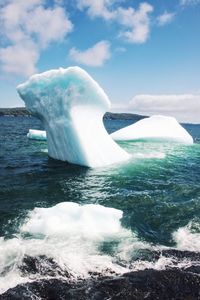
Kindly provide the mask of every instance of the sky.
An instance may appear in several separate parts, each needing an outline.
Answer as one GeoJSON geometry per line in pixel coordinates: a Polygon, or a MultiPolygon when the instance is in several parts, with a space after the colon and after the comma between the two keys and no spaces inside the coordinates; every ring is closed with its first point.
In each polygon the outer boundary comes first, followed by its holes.
{"type": "Polygon", "coordinates": [[[23,102],[17,94],[15,86],[24,81],[33,74],[61,67],[65,68],[76,65],[85,69],[100,85],[108,95],[112,104],[112,111],[137,113],[147,115],[157,114],[170,115],[175,117],[182,122],[200,123],[200,0],[149,0],[145,1],[129,0],[0,0],[0,107],[13,107],[24,106],[23,102]]]}

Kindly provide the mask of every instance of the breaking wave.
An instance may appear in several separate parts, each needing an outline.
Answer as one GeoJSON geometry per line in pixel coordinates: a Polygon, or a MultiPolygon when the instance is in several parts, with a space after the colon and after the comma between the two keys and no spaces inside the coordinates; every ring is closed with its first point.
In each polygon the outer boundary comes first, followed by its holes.
{"type": "MultiPolygon", "coordinates": [[[[76,203],[70,202],[63,202],[49,208],[36,208],[30,212],[21,226],[17,235],[10,239],[0,238],[0,272],[1,276],[0,291],[2,293],[9,289],[14,287],[19,284],[45,278],[69,278],[74,281],[80,278],[86,278],[92,274],[122,274],[131,270],[143,270],[149,268],[153,268],[157,270],[162,270],[172,265],[188,266],[190,260],[182,260],[174,258],[172,254],[163,256],[163,252],[170,249],[161,245],[156,246],[140,240],[131,230],[124,228],[121,223],[123,211],[94,204],[87,204],[82,206],[76,203]]],[[[199,251],[199,233],[191,232],[191,223],[185,227],[180,228],[172,235],[177,245],[177,249],[186,250],[199,251]]]]}

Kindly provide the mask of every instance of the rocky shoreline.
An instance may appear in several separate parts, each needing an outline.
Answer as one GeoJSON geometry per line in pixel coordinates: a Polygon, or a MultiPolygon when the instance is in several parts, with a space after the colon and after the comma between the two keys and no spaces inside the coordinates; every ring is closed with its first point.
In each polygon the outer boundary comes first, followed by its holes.
{"type": "Polygon", "coordinates": [[[29,116],[31,115],[30,112],[29,113],[25,107],[18,107],[16,108],[0,108],[0,117],[3,116],[16,116],[14,117],[21,116],[29,116]]]}
{"type": "Polygon", "coordinates": [[[183,270],[176,268],[159,271],[152,269],[142,271],[125,273],[121,276],[103,277],[93,278],[86,280],[80,280],[76,283],[71,282],[62,278],[42,279],[19,285],[0,296],[1,299],[30,299],[34,294],[37,299],[44,299],[48,300],[55,299],[61,299],[86,300],[90,299],[99,300],[109,299],[136,300],[145,299],[152,300],[159,299],[196,300],[200,299],[200,268],[195,272],[188,270],[183,270]]]}
{"type": "MultiPolygon", "coordinates": [[[[63,271],[54,261],[43,256],[38,258],[26,257],[20,267],[23,276],[29,275],[29,278],[39,278],[23,284],[20,284],[14,288],[10,289],[0,296],[0,299],[44,299],[51,300],[56,299],[89,300],[119,299],[120,300],[140,300],[144,299],[153,300],[160,299],[167,300],[171,299],[176,300],[196,300],[200,299],[200,276],[199,253],[186,251],[171,250],[167,250],[162,252],[163,257],[169,257],[173,256],[176,260],[188,259],[193,263],[189,266],[180,268],[176,267],[168,267],[164,270],[148,269],[137,271],[131,271],[122,275],[112,274],[109,276],[98,274],[91,274],[90,278],[86,279],[74,279],[67,271],[63,271]]],[[[154,252],[153,255],[158,258],[161,253],[154,252]]]]}

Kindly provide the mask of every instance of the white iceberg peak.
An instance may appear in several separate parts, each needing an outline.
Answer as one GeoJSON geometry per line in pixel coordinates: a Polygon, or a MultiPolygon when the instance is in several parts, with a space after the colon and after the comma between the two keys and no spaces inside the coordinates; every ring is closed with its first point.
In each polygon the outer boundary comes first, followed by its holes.
{"type": "Polygon", "coordinates": [[[78,67],[70,67],[66,69],[61,68],[57,70],[52,70],[31,76],[27,82],[20,84],[17,88],[18,93],[24,101],[28,110],[39,118],[40,118],[45,128],[47,135],[48,153],[50,157],[60,160],[89,167],[99,167],[123,161],[129,158],[129,154],[119,147],[108,134],[104,127],[102,119],[105,112],[109,110],[110,106],[110,102],[107,96],[101,87],[82,69],[78,67]]]}

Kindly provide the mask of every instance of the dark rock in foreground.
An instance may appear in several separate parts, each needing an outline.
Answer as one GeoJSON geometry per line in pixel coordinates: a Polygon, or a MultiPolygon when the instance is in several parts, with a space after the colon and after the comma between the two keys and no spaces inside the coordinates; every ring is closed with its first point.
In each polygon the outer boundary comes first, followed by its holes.
{"type": "Polygon", "coordinates": [[[42,255],[37,257],[25,256],[23,260],[22,265],[19,266],[19,268],[22,273],[23,274],[28,276],[32,275],[37,274],[41,276],[48,276],[52,277],[61,276],[65,278],[69,278],[70,276],[68,272],[60,268],[58,264],[51,258],[47,258],[46,256],[42,255]]]}
{"type": "Polygon", "coordinates": [[[129,300],[134,299],[140,300],[145,299],[153,300],[160,299],[167,300],[171,299],[188,300],[195,300],[200,299],[200,276],[192,272],[186,271],[179,269],[172,269],[160,271],[150,269],[148,270],[127,273],[121,276],[109,277],[101,277],[85,280],[81,280],[76,283],[60,279],[40,280],[29,283],[19,285],[14,288],[9,290],[1,296],[1,299],[47,299],[51,300],[56,299],[65,299],[84,300],[88,299],[92,300],[117,299],[129,300]]]}
{"type": "Polygon", "coordinates": [[[196,300],[200,299],[200,252],[181,251],[174,249],[167,249],[160,251],[142,251],[138,257],[141,260],[149,258],[153,262],[157,261],[160,257],[168,257],[174,259],[174,267],[159,271],[154,269],[148,269],[141,271],[130,272],[122,275],[117,275],[110,271],[110,276],[104,276],[99,273],[91,273],[89,279],[76,279],[66,270],[64,270],[51,258],[44,256],[33,257],[25,256],[22,262],[18,267],[22,276],[32,278],[32,282],[28,282],[24,284],[20,284],[14,288],[10,289],[0,296],[0,299],[43,299],[52,300],[57,299],[90,300],[119,299],[126,300],[132,299],[139,300],[145,299],[154,300],[159,299],[168,300],[172,299],[177,300],[196,300]],[[189,261],[184,268],[178,268],[178,263],[189,261]]]}

